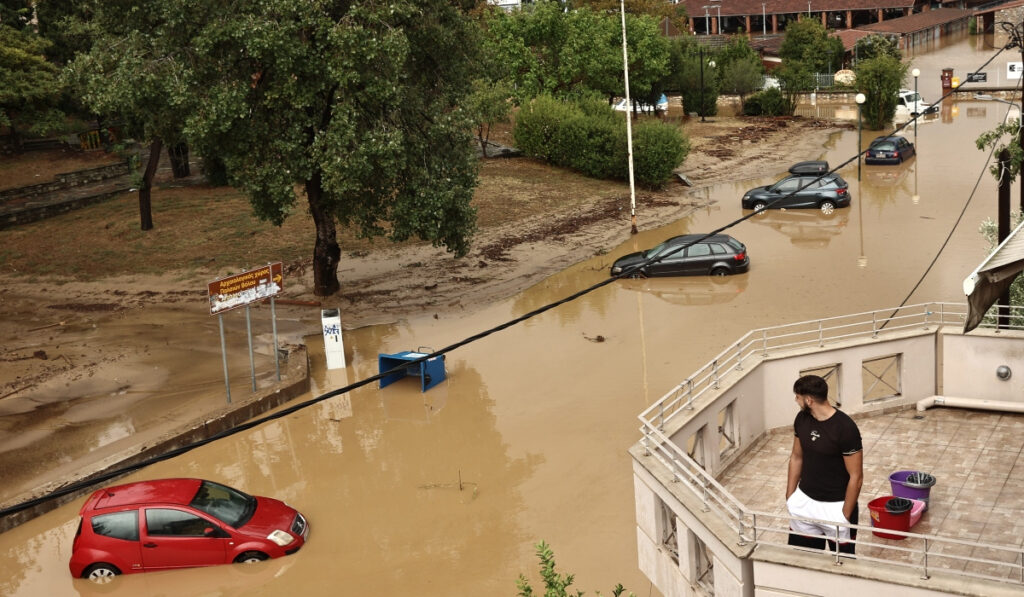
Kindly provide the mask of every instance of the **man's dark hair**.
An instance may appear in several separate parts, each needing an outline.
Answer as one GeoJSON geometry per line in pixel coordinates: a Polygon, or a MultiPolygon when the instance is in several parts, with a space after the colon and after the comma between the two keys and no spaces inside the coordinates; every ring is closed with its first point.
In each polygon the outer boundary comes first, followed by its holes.
{"type": "Polygon", "coordinates": [[[823,402],[827,401],[828,393],[828,384],[822,377],[815,375],[806,375],[797,379],[793,387],[794,394],[808,396],[818,402],[823,402]]]}

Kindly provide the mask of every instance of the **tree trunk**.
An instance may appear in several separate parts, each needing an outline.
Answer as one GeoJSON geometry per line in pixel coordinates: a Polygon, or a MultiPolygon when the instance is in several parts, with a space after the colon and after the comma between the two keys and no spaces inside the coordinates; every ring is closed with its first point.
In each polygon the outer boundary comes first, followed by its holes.
{"type": "Polygon", "coordinates": [[[327,212],[322,204],[322,179],[318,170],[305,185],[310,210],[316,229],[316,237],[313,260],[314,288],[314,294],[318,296],[328,296],[336,293],[341,289],[337,276],[337,270],[340,260],[340,249],[336,237],[336,229],[333,215],[327,212]]]}
{"type": "Polygon", "coordinates": [[[142,186],[139,191],[139,203],[141,226],[141,230],[145,231],[154,228],[153,223],[151,209],[151,190],[162,148],[162,143],[161,139],[157,137],[151,143],[149,156],[146,168],[143,177],[142,186]]]}
{"type": "Polygon", "coordinates": [[[190,176],[189,153],[189,149],[187,143],[182,142],[168,147],[168,153],[174,178],[184,178],[190,176]]]}

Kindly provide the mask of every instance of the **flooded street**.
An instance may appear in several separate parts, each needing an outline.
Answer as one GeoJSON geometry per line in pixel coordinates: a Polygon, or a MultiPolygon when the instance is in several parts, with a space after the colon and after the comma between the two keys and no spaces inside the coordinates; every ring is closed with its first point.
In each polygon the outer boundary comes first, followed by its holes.
{"type": "MultiPolygon", "coordinates": [[[[726,232],[748,245],[751,272],[727,278],[621,280],[530,320],[456,350],[447,356],[447,381],[423,394],[411,379],[380,389],[368,386],[126,477],[125,481],[180,476],[206,478],[288,502],[307,517],[312,528],[308,543],[295,555],[250,566],[230,566],[124,576],[102,588],[70,577],[67,566],[82,498],[0,536],[0,594],[13,596],[66,595],[512,595],[521,572],[539,589],[534,545],[543,539],[554,549],[559,572],[576,574],[575,589],[608,594],[617,582],[638,595],[657,594],[637,568],[632,478],[627,448],[639,439],[637,413],[752,328],[900,305],[950,234],[980,176],[979,187],[943,254],[908,302],[964,301],[960,284],[986,254],[978,223],[996,215],[996,184],[973,140],[1000,122],[1009,106],[994,102],[948,100],[940,114],[917,127],[918,156],[899,166],[864,166],[858,183],[856,161],[841,171],[853,193],[853,205],[826,218],[814,210],[778,211],[751,219],[726,232]]],[[[779,179],[781,172],[701,190],[714,205],[659,229],[642,231],[623,245],[551,277],[515,297],[475,313],[424,317],[345,332],[349,369],[326,372],[320,336],[307,336],[315,395],[377,373],[377,354],[446,346],[605,279],[613,259],[678,234],[708,232],[745,214],[738,205],[744,190],[779,179]]],[[[938,68],[980,65],[992,53],[970,40],[916,59],[926,100],[938,99],[938,68]]],[[[820,154],[805,157],[841,163],[856,153],[857,129],[835,134],[820,154]]],[[[879,132],[863,131],[864,146],[879,132]]],[[[855,111],[855,106],[828,106],[835,111],[855,111]]]]}

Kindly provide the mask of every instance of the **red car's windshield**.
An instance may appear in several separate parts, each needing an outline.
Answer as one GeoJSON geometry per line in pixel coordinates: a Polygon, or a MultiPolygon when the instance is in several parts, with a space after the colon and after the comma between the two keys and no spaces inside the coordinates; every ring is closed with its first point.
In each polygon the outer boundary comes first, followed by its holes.
{"type": "Polygon", "coordinates": [[[208,481],[203,481],[189,505],[218,519],[234,528],[240,527],[250,520],[255,511],[257,499],[242,492],[226,486],[208,481]]]}

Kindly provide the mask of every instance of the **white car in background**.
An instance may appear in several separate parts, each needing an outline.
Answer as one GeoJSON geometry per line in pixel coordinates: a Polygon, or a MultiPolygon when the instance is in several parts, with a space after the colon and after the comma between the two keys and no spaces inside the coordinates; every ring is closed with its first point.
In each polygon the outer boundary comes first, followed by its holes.
{"type": "Polygon", "coordinates": [[[931,105],[925,102],[920,94],[912,90],[902,89],[898,93],[898,98],[896,112],[894,118],[895,122],[905,122],[915,116],[928,114],[937,112],[939,107],[936,105],[931,105]]]}
{"type": "MultiPolygon", "coordinates": [[[[663,112],[667,112],[668,108],[668,99],[663,93],[655,106],[651,106],[650,104],[638,103],[634,100],[632,103],[637,105],[638,112],[650,112],[654,111],[663,112]]],[[[622,99],[614,104],[613,108],[617,111],[632,111],[632,108],[627,105],[626,99],[622,99]]]]}

